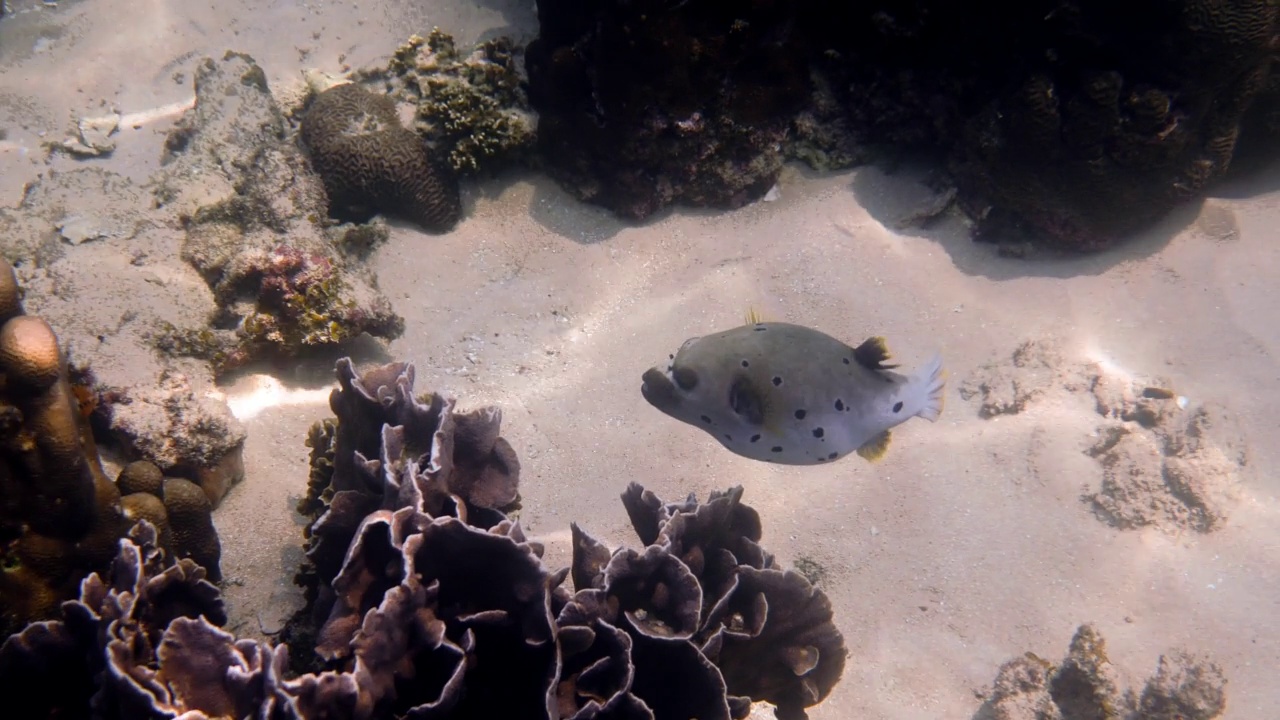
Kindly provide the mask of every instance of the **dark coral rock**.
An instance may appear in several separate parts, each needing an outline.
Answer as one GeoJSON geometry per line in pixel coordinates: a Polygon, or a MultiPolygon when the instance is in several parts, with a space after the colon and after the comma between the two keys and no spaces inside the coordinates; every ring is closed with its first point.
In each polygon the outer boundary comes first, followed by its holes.
{"type": "Polygon", "coordinates": [[[762,197],[775,182],[784,160],[783,145],[794,116],[807,102],[810,86],[804,39],[794,28],[794,11],[786,4],[673,3],[657,0],[634,2],[558,0],[539,4],[540,35],[527,49],[530,101],[539,113],[538,144],[550,173],[578,198],[602,205],[625,217],[640,219],[671,203],[734,208],[762,197]]]}
{"type": "Polygon", "coordinates": [[[430,149],[417,134],[401,125],[394,103],[386,95],[375,94],[351,82],[330,88],[316,95],[303,117],[300,133],[329,195],[331,213],[362,212],[367,217],[379,211],[401,216],[431,231],[448,231],[461,218],[461,204],[457,182],[451,168],[434,158],[430,149]]]}
{"type": "Polygon", "coordinates": [[[1242,119],[1266,82],[1280,29],[1280,8],[1269,2],[1219,3],[1207,0],[1143,1],[1122,6],[1100,0],[1042,0],[1022,4],[883,1],[857,4],[813,3],[802,25],[810,29],[815,47],[832,49],[819,66],[838,80],[857,131],[870,141],[935,150],[948,157],[963,207],[979,220],[975,237],[1004,237],[1019,229],[1078,250],[1101,247],[1154,221],[1180,202],[1197,197],[1229,168],[1242,119]]]}

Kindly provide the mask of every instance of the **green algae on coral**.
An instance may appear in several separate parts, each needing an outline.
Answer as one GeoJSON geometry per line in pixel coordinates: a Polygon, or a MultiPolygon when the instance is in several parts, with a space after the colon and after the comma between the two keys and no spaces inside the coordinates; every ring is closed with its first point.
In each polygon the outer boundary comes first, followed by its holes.
{"type": "Polygon", "coordinates": [[[510,38],[500,37],[477,44],[468,55],[460,54],[452,37],[437,27],[426,36],[414,35],[395,51],[387,67],[364,70],[356,74],[357,82],[381,81],[394,98],[416,105],[414,128],[447,157],[454,170],[464,175],[496,171],[515,163],[528,161],[535,143],[537,121],[526,97],[526,83],[521,71],[520,50],[510,38]]]}

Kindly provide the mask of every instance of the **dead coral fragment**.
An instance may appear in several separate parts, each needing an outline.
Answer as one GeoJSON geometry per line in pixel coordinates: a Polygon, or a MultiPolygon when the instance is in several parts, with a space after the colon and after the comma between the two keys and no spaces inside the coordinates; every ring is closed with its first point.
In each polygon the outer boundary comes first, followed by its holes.
{"type": "Polygon", "coordinates": [[[409,219],[429,231],[448,231],[461,218],[461,203],[457,183],[451,169],[436,160],[421,138],[401,125],[393,102],[385,96],[372,93],[357,85],[349,83],[335,86],[317,95],[303,116],[300,136],[310,152],[313,164],[324,181],[329,197],[331,214],[363,210],[365,217],[380,210],[409,219]]]}
{"type": "Polygon", "coordinates": [[[1226,706],[1225,692],[1226,680],[1217,663],[1178,650],[1161,656],[1156,674],[1149,679],[1140,695],[1119,689],[1115,672],[1106,656],[1105,642],[1094,626],[1087,624],[1078,628],[1064,662],[1058,667],[1030,653],[1003,664],[979,715],[997,720],[1042,720],[1048,718],[1083,720],[1095,718],[1124,718],[1130,720],[1210,720],[1221,716],[1226,706]]]}

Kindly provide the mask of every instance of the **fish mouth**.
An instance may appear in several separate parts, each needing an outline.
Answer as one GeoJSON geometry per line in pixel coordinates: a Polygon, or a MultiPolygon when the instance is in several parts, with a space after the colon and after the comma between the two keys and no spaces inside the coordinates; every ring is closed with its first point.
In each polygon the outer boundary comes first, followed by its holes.
{"type": "Polygon", "coordinates": [[[655,366],[646,371],[642,377],[641,393],[645,400],[654,407],[669,414],[678,402],[675,393],[675,386],[663,368],[655,366]]]}

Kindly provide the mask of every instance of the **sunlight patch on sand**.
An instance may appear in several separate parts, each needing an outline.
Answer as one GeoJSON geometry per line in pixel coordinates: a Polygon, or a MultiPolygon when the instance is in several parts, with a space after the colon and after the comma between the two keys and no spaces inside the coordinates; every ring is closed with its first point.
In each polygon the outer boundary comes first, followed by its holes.
{"type": "Polygon", "coordinates": [[[332,388],[308,389],[290,389],[277,379],[266,374],[255,374],[239,380],[228,392],[213,391],[208,395],[225,401],[236,418],[242,421],[248,420],[271,408],[294,405],[308,405],[327,406],[332,388]]]}

